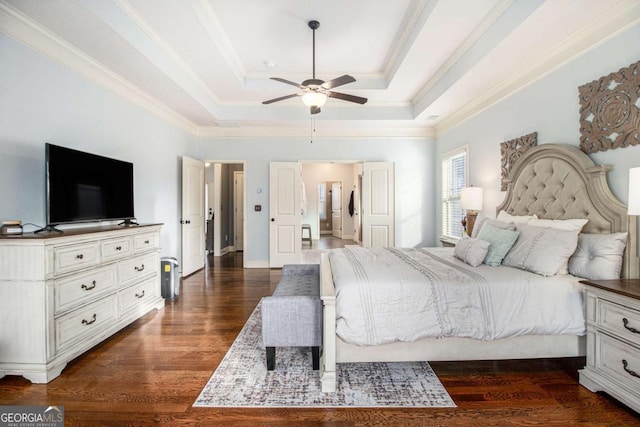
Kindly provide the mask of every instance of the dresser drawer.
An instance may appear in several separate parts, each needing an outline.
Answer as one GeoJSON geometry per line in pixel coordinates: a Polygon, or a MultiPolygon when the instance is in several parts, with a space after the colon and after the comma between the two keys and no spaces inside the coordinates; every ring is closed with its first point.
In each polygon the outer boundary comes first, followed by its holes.
{"type": "Polygon", "coordinates": [[[80,341],[88,339],[116,323],[117,315],[117,298],[115,293],[100,300],[62,316],[56,319],[56,348],[57,352],[62,351],[80,341]]]}
{"type": "Polygon", "coordinates": [[[157,286],[158,277],[153,277],[140,283],[135,284],[119,292],[119,297],[120,317],[126,317],[128,312],[135,310],[136,307],[144,304],[156,298],[158,285],[157,286]]]}
{"type": "Polygon", "coordinates": [[[116,269],[115,265],[95,269],[87,272],[83,272],[54,281],[55,305],[55,315],[100,297],[116,290],[117,286],[116,273],[116,269]]]}
{"type": "Polygon", "coordinates": [[[154,252],[129,259],[118,263],[118,272],[121,288],[127,285],[158,274],[160,266],[159,256],[157,252],[154,252]]]}
{"type": "Polygon", "coordinates": [[[640,346],[640,311],[605,300],[599,300],[598,311],[598,325],[600,328],[640,346]]]}
{"type": "Polygon", "coordinates": [[[606,375],[632,390],[634,390],[640,400],[640,349],[617,340],[604,334],[597,334],[598,359],[595,366],[606,375]]]}
{"type": "Polygon", "coordinates": [[[128,238],[119,238],[104,240],[101,242],[101,246],[102,260],[103,262],[120,258],[128,256],[132,253],[132,248],[131,239],[127,237],[128,238]]]}
{"type": "Polygon", "coordinates": [[[134,245],[133,243],[134,251],[137,253],[152,249],[157,249],[160,245],[159,232],[153,232],[149,233],[139,234],[134,236],[134,245]]]}
{"type": "Polygon", "coordinates": [[[99,263],[99,246],[98,242],[91,242],[82,244],[54,247],[54,268],[55,274],[60,274],[77,270],[88,267],[94,266],[99,263]]]}

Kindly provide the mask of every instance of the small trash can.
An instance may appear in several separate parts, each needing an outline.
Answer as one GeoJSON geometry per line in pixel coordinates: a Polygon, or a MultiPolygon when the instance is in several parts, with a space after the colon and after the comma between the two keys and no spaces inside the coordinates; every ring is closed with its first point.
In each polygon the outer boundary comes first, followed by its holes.
{"type": "Polygon", "coordinates": [[[173,257],[163,257],[161,260],[161,293],[163,298],[172,300],[178,298],[179,296],[180,279],[178,270],[179,264],[177,259],[173,257]]]}

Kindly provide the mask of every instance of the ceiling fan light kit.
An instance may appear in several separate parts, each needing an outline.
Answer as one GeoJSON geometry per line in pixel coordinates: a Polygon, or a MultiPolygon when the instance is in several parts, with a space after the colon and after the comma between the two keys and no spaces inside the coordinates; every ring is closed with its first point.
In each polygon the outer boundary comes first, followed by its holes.
{"type": "Polygon", "coordinates": [[[315,32],[321,24],[315,20],[308,21],[309,28],[313,31],[313,39],[312,64],[313,78],[304,81],[300,84],[284,79],[275,77],[271,77],[272,80],[298,87],[302,91],[300,92],[261,102],[264,104],[269,104],[291,98],[301,96],[304,104],[309,107],[311,114],[316,114],[321,111],[320,107],[324,105],[329,97],[356,103],[363,104],[367,102],[367,98],[331,91],[333,88],[350,83],[355,82],[355,78],[349,75],[344,75],[326,82],[316,78],[315,71],[315,32]]]}

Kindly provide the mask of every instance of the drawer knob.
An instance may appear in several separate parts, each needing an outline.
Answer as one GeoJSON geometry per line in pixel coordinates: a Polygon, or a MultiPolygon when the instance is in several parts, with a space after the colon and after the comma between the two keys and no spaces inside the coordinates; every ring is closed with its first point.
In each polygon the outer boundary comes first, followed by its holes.
{"type": "Polygon", "coordinates": [[[136,298],[140,299],[144,297],[145,295],[145,290],[142,290],[141,294],[136,293],[135,296],[136,298]]]}
{"type": "Polygon", "coordinates": [[[623,359],[622,361],[623,367],[624,370],[629,374],[634,377],[640,378],[640,375],[636,372],[628,368],[628,364],[627,360],[623,359]]]}
{"type": "Polygon", "coordinates": [[[115,246],[115,250],[120,251],[122,250],[122,247],[121,246],[117,246],[116,248],[115,246]]]}
{"type": "Polygon", "coordinates": [[[144,242],[145,244],[149,244],[150,243],[149,240],[145,240],[144,242]]]}
{"type": "Polygon", "coordinates": [[[88,291],[94,289],[96,286],[96,282],[97,281],[93,280],[90,286],[88,286],[84,284],[81,285],[81,288],[88,291]]]}
{"type": "Polygon", "coordinates": [[[634,328],[629,326],[629,322],[627,318],[623,318],[622,320],[623,324],[624,327],[631,332],[636,334],[640,334],[640,330],[634,328]]]}
{"type": "Polygon", "coordinates": [[[76,254],[76,259],[80,259],[80,260],[84,258],[83,254],[78,254],[77,256],[76,254]]]}
{"type": "Polygon", "coordinates": [[[90,325],[94,323],[96,321],[97,317],[96,313],[94,313],[91,320],[82,319],[82,324],[86,325],[90,325]]]}
{"type": "Polygon", "coordinates": [[[143,263],[140,267],[136,266],[134,266],[135,271],[136,271],[140,272],[144,270],[145,267],[143,263]]]}

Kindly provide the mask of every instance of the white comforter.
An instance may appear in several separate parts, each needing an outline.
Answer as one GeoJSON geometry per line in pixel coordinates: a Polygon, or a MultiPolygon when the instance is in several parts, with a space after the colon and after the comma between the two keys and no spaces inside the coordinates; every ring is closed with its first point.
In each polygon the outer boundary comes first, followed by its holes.
{"type": "Polygon", "coordinates": [[[489,340],[527,334],[548,335],[552,334],[585,335],[585,323],[582,287],[575,276],[563,275],[544,277],[507,266],[493,267],[484,265],[474,268],[455,258],[451,248],[419,248],[403,249],[391,248],[365,249],[358,246],[330,251],[329,258],[336,290],[337,334],[345,341],[360,345],[375,345],[399,341],[412,341],[425,337],[444,337],[453,336],[489,340]]]}

